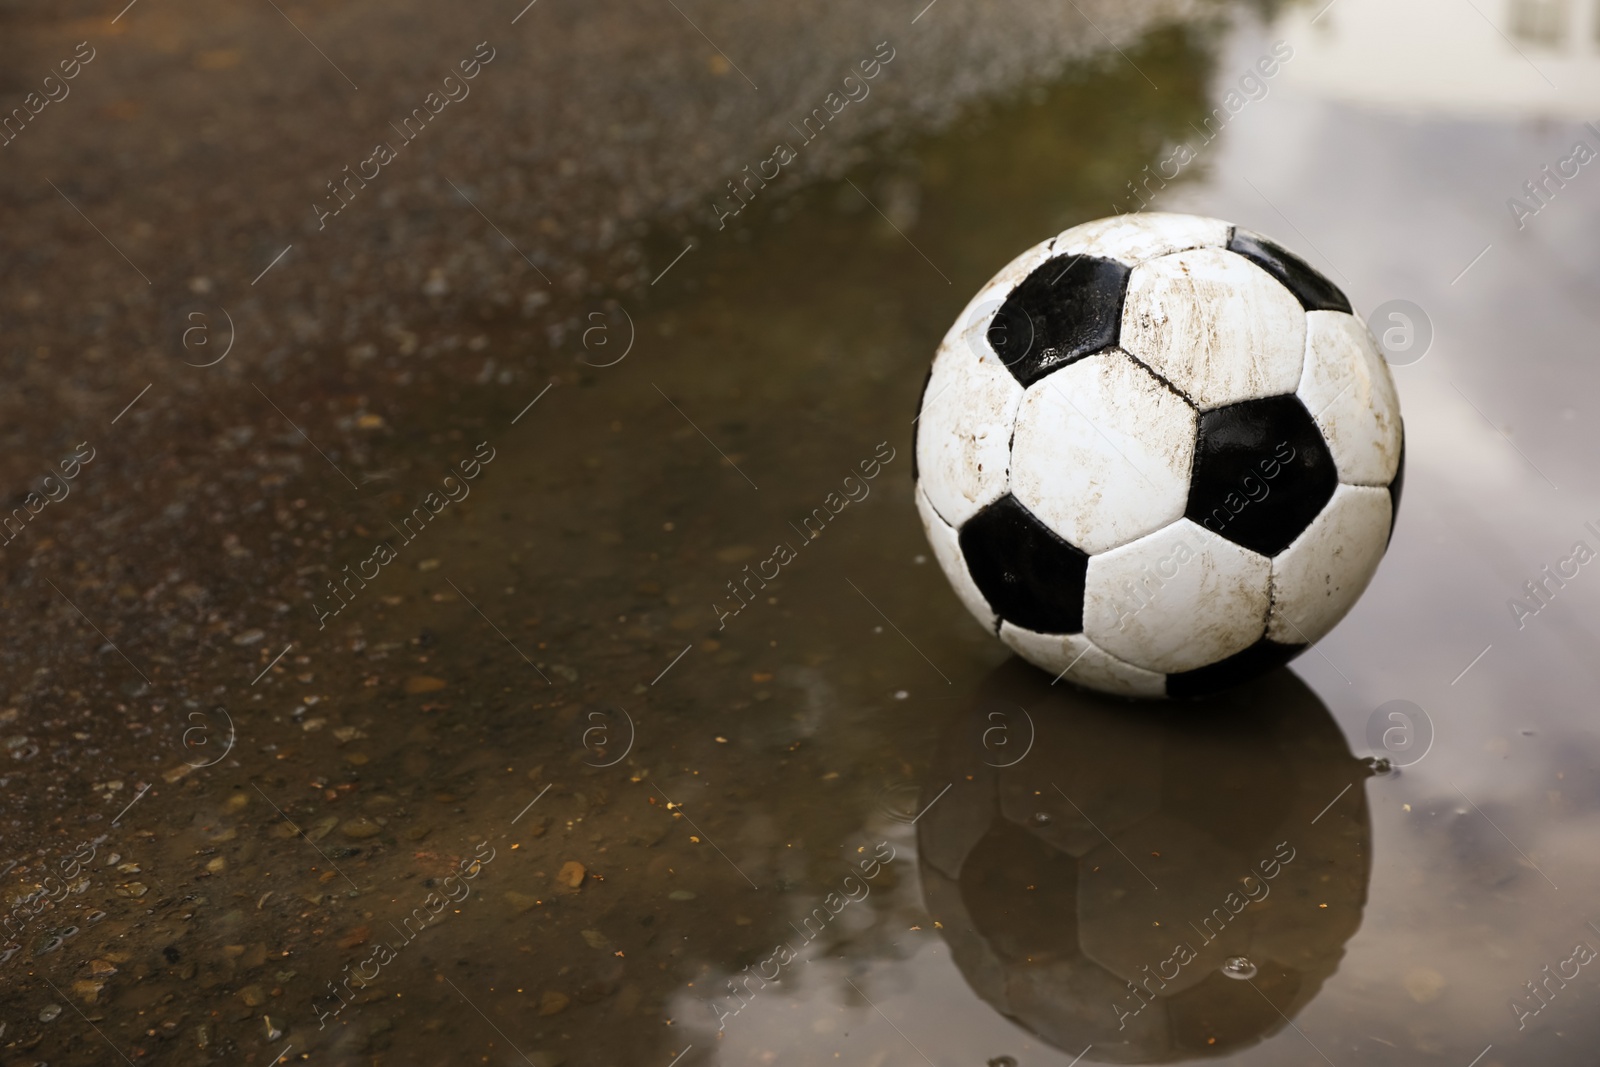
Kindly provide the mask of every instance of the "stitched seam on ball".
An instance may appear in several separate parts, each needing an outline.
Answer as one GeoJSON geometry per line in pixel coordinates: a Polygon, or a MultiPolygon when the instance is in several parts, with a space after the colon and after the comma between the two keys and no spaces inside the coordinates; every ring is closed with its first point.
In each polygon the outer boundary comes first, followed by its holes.
{"type": "Polygon", "coordinates": [[[1094,641],[1085,633],[1081,635],[1086,643],[1097,652],[1113,662],[1134,671],[1156,676],[1164,681],[1165,673],[1141,666],[1110,652],[1094,641]]]}
{"type": "Polygon", "coordinates": [[[1141,539],[1157,535],[1186,520],[1186,511],[1181,511],[1173,518],[1154,529],[1134,535],[1105,548],[1092,552],[1085,551],[1091,558],[1121,549],[1141,539]]]}
{"type": "Polygon", "coordinates": [[[1255,640],[1270,639],[1271,622],[1276,605],[1276,570],[1273,565],[1276,560],[1276,556],[1269,560],[1268,585],[1268,602],[1263,621],[1262,633],[1255,640]]]}
{"type": "Polygon", "coordinates": [[[930,494],[921,486],[920,478],[915,487],[915,491],[920,493],[927,502],[928,506],[946,527],[959,536],[960,526],[951,522],[940,510],[930,494]]]}
{"type": "Polygon", "coordinates": [[[1016,403],[1016,407],[1013,413],[1006,453],[1006,464],[1004,474],[1004,485],[1006,494],[1013,494],[1012,477],[1015,435],[1022,410],[1027,397],[1027,390],[1024,388],[1016,403]]]}
{"type": "Polygon", "coordinates": [[[1118,351],[1146,371],[1162,385],[1198,414],[1200,413],[1199,405],[1176,387],[1166,378],[1147,363],[1118,344],[1102,351],[1107,352],[1118,351]]]}

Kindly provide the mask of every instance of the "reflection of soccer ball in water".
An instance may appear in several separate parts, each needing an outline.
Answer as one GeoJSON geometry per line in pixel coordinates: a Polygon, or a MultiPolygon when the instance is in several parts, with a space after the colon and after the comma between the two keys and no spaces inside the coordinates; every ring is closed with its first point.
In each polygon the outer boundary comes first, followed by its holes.
{"type": "Polygon", "coordinates": [[[1064,687],[1013,658],[995,671],[945,729],[921,804],[949,788],[917,823],[920,872],[927,911],[938,922],[955,963],[975,992],[999,1012],[1068,1055],[1106,1062],[1149,1063],[1234,1052],[1282,1029],[1321,989],[1360,923],[1370,869],[1370,826],[1362,781],[1370,771],[1353,757],[1329,712],[1297,677],[1283,669],[1206,702],[1207,715],[1157,707],[1133,715],[1120,703],[1064,687]]]}
{"type": "Polygon", "coordinates": [[[1289,660],[1334,627],[1364,590],[1386,548],[1401,487],[1403,437],[1398,402],[1384,357],[1340,290],[1300,259],[1264,238],[1220,221],[1184,215],[1146,214],[1086,223],[1026,251],[982,288],[943,339],[923,394],[914,451],[917,504],[937,558],[968,610],[1026,660],[1084,686],[1130,696],[1193,696],[1224,688],[1289,660]]]}

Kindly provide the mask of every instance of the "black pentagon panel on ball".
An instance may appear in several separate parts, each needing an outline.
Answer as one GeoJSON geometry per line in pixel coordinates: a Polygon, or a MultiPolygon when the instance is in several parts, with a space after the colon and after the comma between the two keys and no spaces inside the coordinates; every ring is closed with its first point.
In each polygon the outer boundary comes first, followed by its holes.
{"type": "Polygon", "coordinates": [[[971,577],[991,607],[1003,621],[1040,633],[1060,634],[1081,633],[1088,555],[1050,530],[1020,502],[1008,493],[969,519],[960,530],[959,543],[971,577]]]}
{"type": "Polygon", "coordinates": [[[1296,396],[1284,395],[1241,402],[1201,413],[1185,517],[1216,534],[1270,558],[1294,541],[1332,497],[1338,482],[1337,469],[1325,441],[1307,409],[1296,396]]]}
{"type": "Polygon", "coordinates": [[[991,321],[986,335],[992,349],[1024,388],[1055,370],[1118,343],[1129,267],[1117,261],[1095,257],[1061,255],[1040,264],[1009,294],[991,321]]]}
{"type": "Polygon", "coordinates": [[[1172,698],[1190,698],[1210,696],[1264,674],[1292,660],[1309,646],[1302,644],[1282,644],[1263,637],[1254,644],[1238,653],[1219,661],[1190,671],[1168,674],[1166,681],[1167,695],[1172,698]]]}
{"type": "Polygon", "coordinates": [[[1251,260],[1264,269],[1294,294],[1305,310],[1328,310],[1352,313],[1352,307],[1343,292],[1322,274],[1299,257],[1266,238],[1243,231],[1236,231],[1228,244],[1228,249],[1251,260]]]}

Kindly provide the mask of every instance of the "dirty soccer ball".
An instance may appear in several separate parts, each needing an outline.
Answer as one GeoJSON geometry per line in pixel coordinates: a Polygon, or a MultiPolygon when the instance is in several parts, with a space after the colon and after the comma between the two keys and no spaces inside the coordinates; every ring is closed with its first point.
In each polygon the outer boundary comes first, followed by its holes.
{"type": "Polygon", "coordinates": [[[1259,235],[1207,217],[1150,213],[1086,222],[1028,250],[1000,271],[969,303],[937,351],[922,397],[913,452],[917,505],[937,559],[967,609],[1023,658],[1078,685],[1131,697],[1189,697],[1220,690],[1286,662],[1333,628],[1367,586],[1387,546],[1401,489],[1403,434],[1396,392],[1379,348],[1340,290],[1301,259],[1259,235]]]}

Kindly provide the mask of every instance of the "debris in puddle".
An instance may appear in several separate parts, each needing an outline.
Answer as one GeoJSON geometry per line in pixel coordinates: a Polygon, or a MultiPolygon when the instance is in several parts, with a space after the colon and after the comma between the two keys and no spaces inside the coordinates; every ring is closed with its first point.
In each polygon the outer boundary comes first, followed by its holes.
{"type": "Polygon", "coordinates": [[[508,891],[503,897],[520,913],[542,904],[542,900],[532,895],[514,891],[508,891]]]}
{"type": "Polygon", "coordinates": [[[1245,956],[1233,956],[1224,960],[1220,968],[1221,973],[1226,977],[1238,980],[1247,980],[1254,977],[1258,972],[1257,966],[1245,956]]]}
{"type": "Polygon", "coordinates": [[[78,999],[87,1004],[94,1004],[98,1002],[99,994],[106,984],[104,980],[86,979],[73,980],[72,987],[72,992],[78,999]]]}
{"type": "Polygon", "coordinates": [[[363,925],[357,927],[338,940],[337,944],[342,949],[350,949],[366,943],[371,937],[371,926],[363,925]]]}

